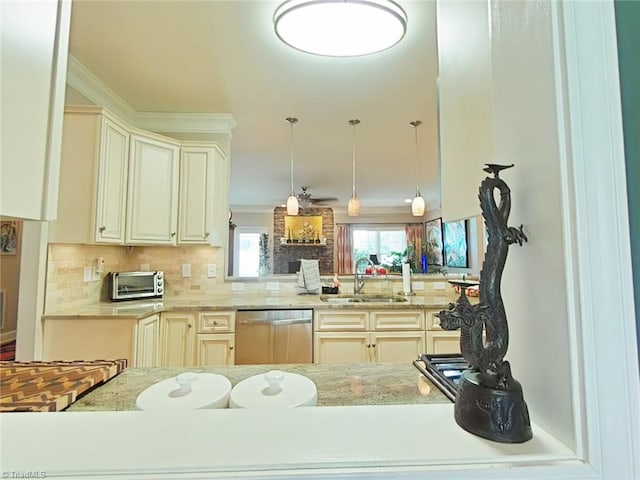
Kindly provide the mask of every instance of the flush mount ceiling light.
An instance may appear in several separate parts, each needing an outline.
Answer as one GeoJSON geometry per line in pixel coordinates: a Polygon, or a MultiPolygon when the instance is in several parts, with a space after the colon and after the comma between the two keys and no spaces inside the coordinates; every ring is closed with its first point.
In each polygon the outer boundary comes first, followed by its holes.
{"type": "Polygon", "coordinates": [[[274,26],[276,34],[283,42],[296,49],[316,55],[343,57],[366,55],[387,49],[398,43],[405,36],[407,25],[407,16],[403,9],[392,0],[288,0],[279,6],[274,13],[274,26]]]}
{"type": "Polygon", "coordinates": [[[348,216],[358,216],[360,209],[360,203],[358,198],[356,194],[355,182],[356,166],[356,127],[361,121],[357,119],[353,119],[348,122],[353,128],[353,138],[352,161],[352,196],[348,203],[348,216]]]}
{"type": "Polygon", "coordinates": [[[419,171],[418,164],[419,160],[418,137],[418,128],[423,122],[416,120],[409,123],[415,130],[416,161],[416,195],[411,204],[411,210],[413,216],[423,216],[425,212],[425,201],[420,193],[419,184],[419,177],[418,173],[419,171]]]}
{"type": "Polygon", "coordinates": [[[298,215],[299,205],[298,200],[294,190],[294,182],[293,178],[294,172],[293,136],[293,128],[294,124],[298,122],[298,119],[294,117],[289,117],[285,119],[290,126],[290,158],[291,180],[291,191],[290,195],[287,200],[287,215],[298,215]]]}

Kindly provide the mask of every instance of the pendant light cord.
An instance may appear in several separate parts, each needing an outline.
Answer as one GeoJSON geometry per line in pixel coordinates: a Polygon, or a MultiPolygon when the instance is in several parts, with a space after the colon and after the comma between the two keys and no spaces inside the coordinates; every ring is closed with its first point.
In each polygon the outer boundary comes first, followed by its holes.
{"type": "Polygon", "coordinates": [[[415,164],[416,172],[416,196],[420,196],[419,181],[419,170],[418,166],[419,160],[418,132],[418,126],[423,123],[419,120],[410,122],[410,125],[414,127],[415,131],[415,136],[416,158],[415,164]]]}
{"type": "Polygon", "coordinates": [[[295,196],[294,185],[294,165],[293,144],[294,146],[293,139],[293,128],[294,124],[299,120],[294,117],[289,117],[285,119],[290,125],[290,159],[291,181],[291,196],[295,196]]]}
{"type": "Polygon", "coordinates": [[[353,135],[352,158],[352,197],[356,196],[355,182],[356,168],[356,126],[361,122],[357,119],[349,120],[349,124],[353,126],[353,135]]]}

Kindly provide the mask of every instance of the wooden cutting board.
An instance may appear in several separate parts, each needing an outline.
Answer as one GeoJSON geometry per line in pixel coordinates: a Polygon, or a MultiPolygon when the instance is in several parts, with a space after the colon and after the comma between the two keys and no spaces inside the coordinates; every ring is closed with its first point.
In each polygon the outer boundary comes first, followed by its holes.
{"type": "Polygon", "coordinates": [[[62,410],[70,405],[82,394],[96,386],[103,384],[123,371],[127,365],[127,359],[116,360],[37,362],[0,362],[0,412],[50,412],[62,410]]]}

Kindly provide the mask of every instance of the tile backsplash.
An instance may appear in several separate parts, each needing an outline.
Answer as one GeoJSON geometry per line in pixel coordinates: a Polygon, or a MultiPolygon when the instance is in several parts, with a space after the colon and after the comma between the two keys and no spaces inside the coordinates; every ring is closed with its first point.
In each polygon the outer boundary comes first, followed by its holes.
{"type": "Polygon", "coordinates": [[[138,246],[134,247],[101,245],[63,244],[49,244],[48,253],[47,280],[45,306],[46,313],[108,300],[108,273],[114,271],[129,271],[140,270],[143,265],[148,265],[149,270],[162,270],[165,275],[165,292],[167,296],[181,296],[214,294],[224,290],[224,251],[218,247],[200,246],[172,247],[138,246]],[[104,259],[104,269],[96,281],[84,282],[83,277],[84,267],[94,267],[99,257],[104,259]],[[217,277],[207,278],[207,264],[216,264],[217,277]],[[182,278],[182,264],[190,264],[192,276],[182,278]]]}
{"type": "MultiPolygon", "coordinates": [[[[164,272],[166,297],[200,297],[221,295],[238,297],[263,296],[288,296],[297,294],[296,277],[289,275],[284,277],[274,276],[258,279],[232,279],[225,281],[224,250],[218,247],[198,246],[173,247],[167,246],[137,246],[133,247],[100,245],[64,244],[49,244],[45,306],[46,313],[108,301],[108,273],[114,271],[130,271],[141,270],[144,264],[150,270],[160,270],[164,272]],[[93,267],[99,258],[104,258],[104,270],[96,281],[83,282],[83,271],[85,267],[93,267]],[[215,277],[207,278],[207,264],[215,264],[217,273],[215,277]],[[190,264],[190,277],[182,277],[182,264],[190,264]]],[[[413,279],[422,284],[423,290],[415,292],[419,296],[423,296],[431,302],[441,304],[455,300],[457,296],[444,276],[431,276],[413,279]]],[[[402,278],[391,276],[387,279],[379,276],[366,279],[364,291],[368,293],[385,294],[399,294],[402,289],[402,278]]],[[[353,293],[353,275],[345,275],[340,278],[342,284],[341,293],[353,293]]]]}

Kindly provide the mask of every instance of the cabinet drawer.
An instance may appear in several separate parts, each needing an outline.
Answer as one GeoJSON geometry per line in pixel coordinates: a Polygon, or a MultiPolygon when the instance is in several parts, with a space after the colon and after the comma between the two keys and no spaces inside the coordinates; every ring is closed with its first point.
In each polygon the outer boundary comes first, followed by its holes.
{"type": "Polygon", "coordinates": [[[351,311],[327,310],[325,311],[316,311],[316,331],[363,331],[367,330],[368,311],[351,311]]]}
{"type": "Polygon", "coordinates": [[[202,312],[198,313],[198,333],[229,332],[235,332],[235,312],[221,311],[219,312],[202,312]]]}
{"type": "Polygon", "coordinates": [[[424,316],[422,310],[402,310],[400,311],[374,311],[370,312],[371,322],[371,329],[379,331],[383,331],[392,330],[396,331],[401,330],[424,330],[424,316]]]}

